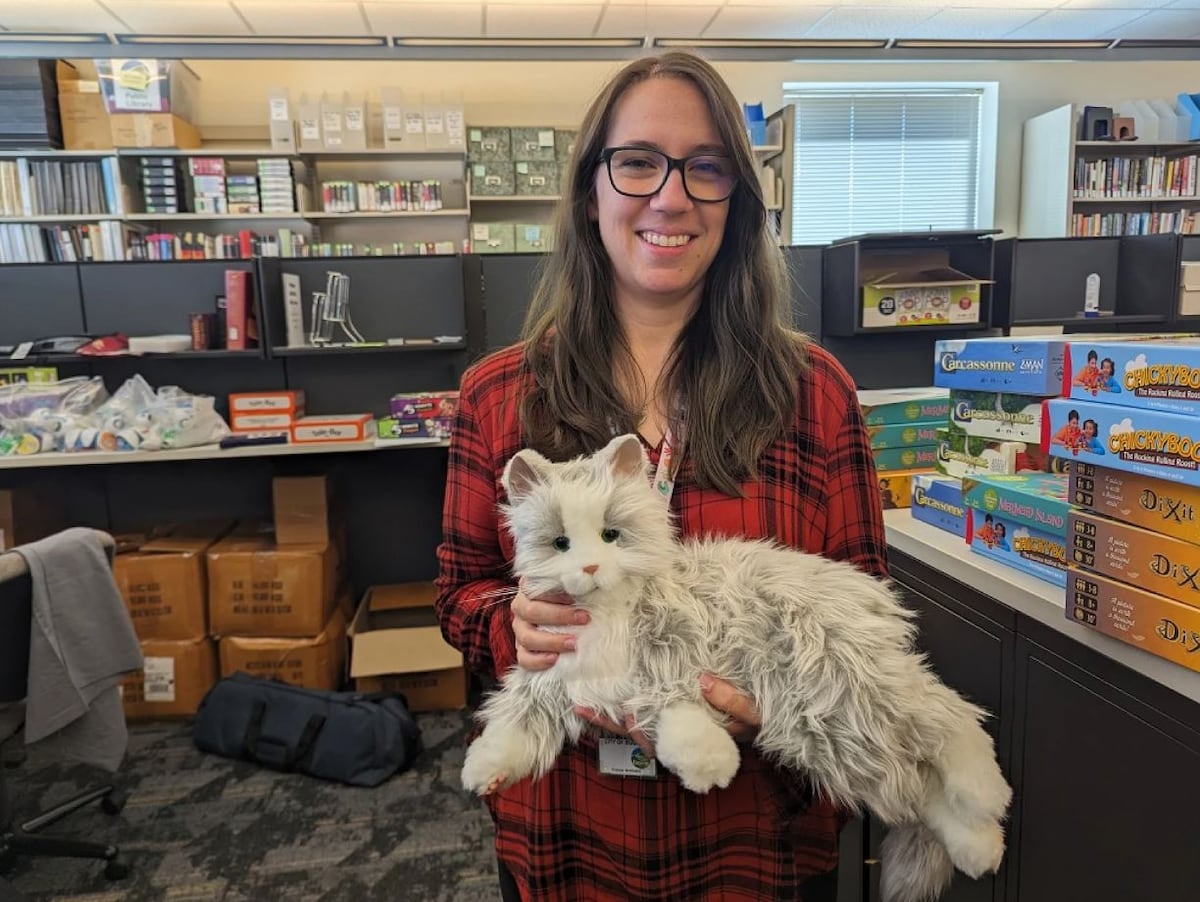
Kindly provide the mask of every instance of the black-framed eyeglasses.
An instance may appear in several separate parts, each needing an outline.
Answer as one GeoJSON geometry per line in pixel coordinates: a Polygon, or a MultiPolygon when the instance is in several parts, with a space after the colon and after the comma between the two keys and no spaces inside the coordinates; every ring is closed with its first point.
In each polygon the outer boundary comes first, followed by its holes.
{"type": "Polygon", "coordinates": [[[648,197],[657,194],[664,186],[672,171],[679,169],[686,194],[694,201],[708,203],[724,201],[732,195],[739,181],[732,159],[726,155],[707,153],[678,159],[656,150],[642,147],[620,146],[601,150],[598,162],[605,164],[612,187],[620,194],[632,197],[648,197]]]}

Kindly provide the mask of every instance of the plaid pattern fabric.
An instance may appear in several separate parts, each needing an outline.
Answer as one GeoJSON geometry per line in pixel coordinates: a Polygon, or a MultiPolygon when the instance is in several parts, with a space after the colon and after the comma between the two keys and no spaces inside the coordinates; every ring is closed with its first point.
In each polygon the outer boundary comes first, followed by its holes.
{"type": "MultiPolygon", "coordinates": [[[[524,780],[488,800],[496,825],[496,849],[530,900],[799,900],[803,881],[835,868],[842,815],[825,800],[812,798],[798,774],[781,771],[744,746],[742,768],[729,788],[699,795],[684,790],[676,778],[660,767],[656,779],[600,775],[595,738],[585,736],[578,746],[567,748],[543,780],[524,780]]],[[[811,368],[801,379],[791,428],[762,456],[759,481],[745,484],[743,499],[696,487],[685,448],[671,503],[684,536],[710,534],[775,539],[792,547],[852,562],[872,574],[887,574],[880,497],[867,436],[850,378],[826,351],[810,347],[811,368]]],[[[483,359],[464,376],[450,451],[437,605],[443,632],[476,672],[495,678],[516,663],[510,606],[487,596],[490,591],[511,584],[512,540],[499,529],[496,505],[503,491],[500,481],[506,461],[522,447],[517,398],[528,383],[519,346],[483,359]]]]}

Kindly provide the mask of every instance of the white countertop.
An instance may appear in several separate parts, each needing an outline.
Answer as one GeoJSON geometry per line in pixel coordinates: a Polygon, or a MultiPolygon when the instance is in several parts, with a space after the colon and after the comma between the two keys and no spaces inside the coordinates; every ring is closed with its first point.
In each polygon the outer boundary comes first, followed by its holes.
{"type": "Polygon", "coordinates": [[[397,439],[373,439],[355,442],[323,442],[256,445],[223,449],[214,444],[172,450],[150,451],[101,451],[55,452],[0,457],[0,470],[70,466],[127,464],[198,460],[222,460],[236,458],[379,451],[431,447],[448,447],[448,441],[434,438],[401,438],[397,439]]]}
{"type": "Polygon", "coordinates": [[[1200,702],[1200,674],[1131,646],[1067,619],[1064,613],[1066,590],[971,552],[965,541],[913,518],[907,509],[884,511],[888,545],[918,560],[1012,609],[1031,618],[1127,667],[1196,702],[1200,702]]]}

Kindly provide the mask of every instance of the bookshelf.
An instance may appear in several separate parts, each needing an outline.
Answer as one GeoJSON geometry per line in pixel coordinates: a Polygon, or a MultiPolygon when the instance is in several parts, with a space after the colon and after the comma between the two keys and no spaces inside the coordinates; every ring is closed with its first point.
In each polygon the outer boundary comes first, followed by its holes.
{"type": "Polygon", "coordinates": [[[1078,141],[1079,106],[1068,104],[1025,121],[1023,135],[1019,236],[1026,238],[1089,237],[1159,234],[1200,230],[1194,214],[1200,210],[1200,143],[1127,141],[1078,141]]]}

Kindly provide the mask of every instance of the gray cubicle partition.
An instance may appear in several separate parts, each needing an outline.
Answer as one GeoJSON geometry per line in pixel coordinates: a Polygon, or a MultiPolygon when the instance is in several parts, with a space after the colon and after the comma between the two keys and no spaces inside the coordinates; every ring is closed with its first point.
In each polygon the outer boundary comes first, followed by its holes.
{"type": "Polygon", "coordinates": [[[99,335],[118,333],[129,335],[189,334],[189,315],[193,313],[216,313],[217,298],[225,295],[225,271],[230,270],[255,271],[255,262],[251,260],[204,260],[197,261],[98,262],[78,264],[86,328],[89,333],[99,335]]]}
{"type": "Polygon", "coordinates": [[[0,266],[0,345],[6,346],[43,338],[85,334],[85,327],[77,266],[73,263],[41,264],[13,264],[0,266]]]}

